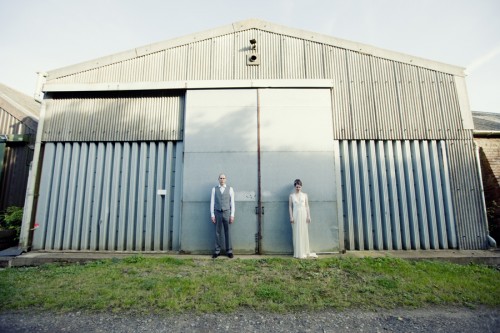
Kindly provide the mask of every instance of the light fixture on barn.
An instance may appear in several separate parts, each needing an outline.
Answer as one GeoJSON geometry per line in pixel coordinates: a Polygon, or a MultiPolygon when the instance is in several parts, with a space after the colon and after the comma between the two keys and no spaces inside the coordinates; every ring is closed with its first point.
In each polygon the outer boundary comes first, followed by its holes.
{"type": "Polygon", "coordinates": [[[247,66],[260,65],[260,55],[256,52],[257,50],[257,41],[254,37],[253,39],[250,39],[250,49],[252,52],[251,54],[247,54],[247,60],[246,62],[247,66]]]}

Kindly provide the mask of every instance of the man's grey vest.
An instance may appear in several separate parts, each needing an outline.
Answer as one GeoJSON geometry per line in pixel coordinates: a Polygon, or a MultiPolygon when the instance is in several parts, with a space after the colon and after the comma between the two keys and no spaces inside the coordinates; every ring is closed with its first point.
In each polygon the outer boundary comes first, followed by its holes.
{"type": "Polygon", "coordinates": [[[221,194],[219,186],[215,187],[214,204],[214,209],[217,211],[224,210],[230,210],[230,187],[226,185],[226,187],[224,191],[225,192],[221,194]]]}

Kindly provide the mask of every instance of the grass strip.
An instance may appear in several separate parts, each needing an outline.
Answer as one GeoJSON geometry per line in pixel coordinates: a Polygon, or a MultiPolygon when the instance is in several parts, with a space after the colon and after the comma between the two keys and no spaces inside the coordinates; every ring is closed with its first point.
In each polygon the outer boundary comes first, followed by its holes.
{"type": "Polygon", "coordinates": [[[289,258],[217,260],[203,259],[148,258],[136,255],[122,259],[112,259],[93,262],[83,265],[74,264],[70,265],[50,264],[37,267],[13,268],[0,270],[0,310],[36,309],[66,312],[71,311],[106,311],[117,312],[128,311],[140,313],[233,312],[241,308],[248,308],[260,311],[282,312],[334,308],[342,310],[351,308],[371,310],[382,308],[390,309],[400,307],[414,308],[437,305],[474,307],[480,305],[496,307],[500,305],[500,273],[496,268],[480,265],[459,265],[435,261],[411,261],[389,258],[327,258],[315,260],[298,260],[289,258]]]}

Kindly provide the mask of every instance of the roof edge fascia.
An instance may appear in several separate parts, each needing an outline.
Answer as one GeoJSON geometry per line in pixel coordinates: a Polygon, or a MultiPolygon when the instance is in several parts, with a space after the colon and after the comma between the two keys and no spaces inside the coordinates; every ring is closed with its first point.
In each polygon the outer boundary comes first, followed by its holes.
{"type": "Polygon", "coordinates": [[[53,70],[47,72],[47,81],[75,73],[109,65],[118,62],[127,60],[168,49],[236,32],[244,31],[252,29],[256,29],[311,41],[334,46],[381,58],[385,58],[408,64],[440,71],[459,76],[465,76],[465,68],[414,56],[369,45],[317,33],[284,26],[257,19],[248,19],[223,26],[172,39],[151,44],[121,52],[53,70]]]}

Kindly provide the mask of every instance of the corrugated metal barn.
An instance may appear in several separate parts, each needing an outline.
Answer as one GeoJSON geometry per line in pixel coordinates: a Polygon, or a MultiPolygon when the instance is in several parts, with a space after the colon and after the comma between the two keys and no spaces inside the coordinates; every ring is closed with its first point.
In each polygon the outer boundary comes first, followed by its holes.
{"type": "Polygon", "coordinates": [[[30,166],[33,156],[33,152],[37,128],[40,105],[35,99],[0,83],[0,199],[0,212],[5,211],[6,207],[13,206],[24,207],[26,192],[30,166]]]}
{"type": "Polygon", "coordinates": [[[22,243],[35,249],[54,250],[144,251],[183,251],[189,253],[211,253],[213,245],[213,231],[209,213],[210,190],[223,171],[236,192],[236,220],[233,226],[234,253],[292,253],[291,229],[288,219],[288,198],[294,178],[301,178],[310,200],[312,219],[310,234],[312,251],[321,253],[340,250],[481,249],[487,247],[488,231],[473,140],[473,125],[465,84],[463,68],[456,67],[314,33],[297,30],[257,20],[248,20],[205,32],[139,48],[47,73],[34,169],[40,181],[31,184],[39,200],[32,200],[32,221],[25,221],[22,243]],[[38,225],[30,242],[29,229],[34,223],[38,225]]]}

